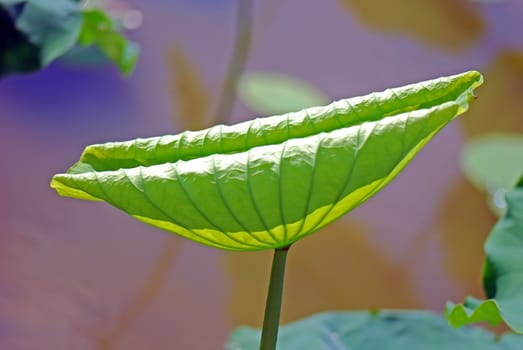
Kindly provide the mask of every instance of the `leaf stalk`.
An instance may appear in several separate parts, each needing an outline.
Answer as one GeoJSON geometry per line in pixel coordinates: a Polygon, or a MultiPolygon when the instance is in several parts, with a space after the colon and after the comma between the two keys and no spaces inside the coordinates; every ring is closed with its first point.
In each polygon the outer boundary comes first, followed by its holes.
{"type": "Polygon", "coordinates": [[[275,350],[277,341],[281,309],[283,290],[285,269],[287,254],[290,246],[275,249],[272,266],[268,291],[261,339],[260,350],[275,350]]]}

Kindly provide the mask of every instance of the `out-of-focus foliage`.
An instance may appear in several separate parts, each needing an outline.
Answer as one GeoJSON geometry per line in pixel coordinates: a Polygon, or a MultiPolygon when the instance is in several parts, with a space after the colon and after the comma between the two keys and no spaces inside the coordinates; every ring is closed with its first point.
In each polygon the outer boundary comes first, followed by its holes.
{"type": "Polygon", "coordinates": [[[73,47],[81,30],[82,20],[82,13],[80,7],[75,1],[67,0],[55,0],[51,1],[37,0],[18,1],[14,0],[0,0],[0,76],[8,74],[34,71],[47,65],[73,47]]]}
{"type": "Polygon", "coordinates": [[[506,190],[512,189],[523,172],[523,136],[518,134],[492,134],[483,137],[475,138],[466,143],[462,151],[461,158],[462,170],[475,186],[481,190],[485,190],[490,187],[497,188],[502,188],[506,190]]]}
{"type": "Polygon", "coordinates": [[[168,62],[170,70],[170,86],[174,96],[175,104],[176,119],[181,125],[183,129],[194,130],[199,130],[209,126],[209,120],[208,119],[210,102],[211,98],[198,69],[191,61],[184,50],[180,46],[175,46],[168,51],[168,62]]]}
{"type": "Polygon", "coordinates": [[[465,73],[335,102],[328,106],[306,109],[299,112],[250,121],[228,127],[221,125],[197,132],[88,146],[79,161],[67,173],[53,176],[52,186],[61,195],[88,200],[105,201],[144,222],[181,235],[197,242],[218,248],[241,251],[269,249],[287,246],[327,225],[363,203],[388,184],[439,131],[457,116],[465,112],[473,99],[473,90],[482,83],[482,75],[474,70],[465,73]]]}
{"type": "Polygon", "coordinates": [[[466,143],[461,153],[461,166],[462,170],[469,180],[481,191],[485,191],[489,194],[491,206],[496,213],[503,214],[506,207],[505,198],[505,194],[514,187],[516,182],[523,171],[523,136],[518,134],[491,134],[486,136],[475,138],[466,143]]]}
{"type": "MultiPolygon", "coordinates": [[[[456,284],[467,286],[467,293],[481,293],[481,265],[484,258],[483,243],[496,219],[494,213],[499,215],[504,213],[498,206],[503,206],[504,190],[493,187],[487,188],[485,180],[479,180],[476,174],[474,185],[464,179],[460,179],[451,185],[441,204],[437,224],[445,253],[444,266],[448,274],[454,278],[456,284]],[[489,191],[490,199],[485,197],[485,190],[489,191]]],[[[468,117],[459,120],[465,139],[465,149],[470,141],[474,143],[493,133],[512,135],[523,132],[523,120],[521,112],[523,108],[523,53],[515,50],[501,51],[486,68],[485,78],[488,82],[478,93],[479,104],[473,107],[468,117]]],[[[502,162],[515,170],[520,166],[517,161],[522,155],[511,155],[513,150],[507,150],[506,154],[496,156],[495,164],[502,162]]],[[[481,167],[492,175],[499,170],[489,161],[481,167]]]]}
{"type": "MultiPolygon", "coordinates": [[[[410,274],[410,266],[399,264],[391,260],[372,240],[372,232],[366,227],[352,220],[340,220],[326,227],[316,234],[298,242],[290,249],[286,271],[284,297],[284,306],[282,312],[282,323],[289,322],[317,312],[337,309],[341,310],[356,309],[375,309],[386,305],[391,308],[416,308],[422,305],[416,294],[415,286],[410,274]],[[389,286],[390,281],[394,281],[394,289],[389,286]]],[[[225,267],[233,283],[232,293],[229,300],[229,313],[233,324],[246,324],[262,326],[263,310],[260,306],[264,304],[266,289],[260,287],[260,281],[268,278],[270,270],[270,251],[248,253],[229,253],[223,257],[225,267]]]]}
{"type": "Polygon", "coordinates": [[[98,9],[91,9],[83,11],[83,20],[82,29],[78,38],[79,45],[88,46],[95,45],[104,55],[117,65],[122,73],[126,75],[130,74],[134,68],[138,58],[139,49],[137,44],[131,42],[117,30],[111,18],[105,13],[98,9]]]}
{"type": "Polygon", "coordinates": [[[250,72],[243,75],[239,83],[238,92],[240,98],[251,110],[259,115],[264,115],[281,114],[300,110],[308,107],[325,105],[328,101],[328,97],[316,88],[303,80],[283,74],[263,72],[250,72]]]}
{"type": "Polygon", "coordinates": [[[79,1],[73,0],[0,0],[0,76],[12,74],[33,72],[45,67],[74,48],[76,44],[85,45],[96,44],[103,53],[111,60],[116,63],[124,75],[130,73],[136,61],[137,55],[137,45],[128,42],[114,27],[111,20],[100,10],[83,10],[79,1]]]}
{"type": "Polygon", "coordinates": [[[407,34],[425,42],[447,49],[456,50],[462,50],[470,45],[480,38],[483,33],[485,25],[480,13],[470,1],[464,0],[390,0],[386,1],[378,0],[339,0],[342,6],[364,23],[381,31],[407,34]]]}
{"type": "MultiPolygon", "coordinates": [[[[453,329],[447,325],[444,318],[431,312],[421,311],[379,311],[375,312],[335,312],[318,314],[302,320],[281,327],[278,339],[278,350],[353,350],[374,350],[378,349],[391,350],[520,350],[523,346],[523,337],[511,334],[507,334],[499,337],[495,334],[480,328],[473,328],[453,329]]],[[[260,338],[260,331],[249,327],[241,327],[232,332],[225,350],[251,350],[258,349],[260,338]]]]}
{"type": "Polygon", "coordinates": [[[523,201],[523,178],[521,178],[515,189],[507,195],[507,213],[495,226],[485,244],[486,258],[483,280],[485,291],[489,299],[483,302],[473,298],[469,298],[462,304],[456,305],[452,303],[448,303],[446,315],[451,325],[460,326],[474,322],[486,321],[494,325],[499,324],[502,320],[513,330],[519,333],[523,333],[523,201]]]}
{"type": "MultiPolygon", "coordinates": [[[[482,274],[481,266],[484,259],[483,244],[496,220],[495,214],[501,213],[486,196],[484,187],[479,189],[465,178],[460,177],[450,183],[439,207],[434,230],[423,234],[432,235],[436,234],[442,245],[443,263],[446,272],[454,281],[455,285],[465,289],[468,294],[479,294],[483,291],[480,283],[482,274]]],[[[493,133],[508,134],[523,133],[523,120],[521,112],[523,108],[523,51],[507,50],[499,53],[485,68],[485,79],[488,83],[477,93],[478,103],[472,106],[470,113],[465,117],[458,120],[465,144],[493,133]]],[[[504,199],[502,191],[494,191],[492,195],[496,194],[496,200],[504,199]]],[[[497,170],[492,166],[492,171],[497,170]]]]}

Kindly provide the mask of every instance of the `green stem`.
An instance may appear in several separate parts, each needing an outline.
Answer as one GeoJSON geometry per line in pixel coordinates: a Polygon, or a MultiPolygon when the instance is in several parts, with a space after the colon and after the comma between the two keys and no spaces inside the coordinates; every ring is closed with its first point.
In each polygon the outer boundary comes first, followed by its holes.
{"type": "Polygon", "coordinates": [[[290,246],[282,248],[275,249],[270,279],[263,326],[261,339],[260,350],[275,350],[276,346],[278,333],[283,290],[285,266],[287,254],[290,246]]]}
{"type": "Polygon", "coordinates": [[[229,65],[223,85],[221,97],[214,120],[214,124],[226,124],[230,119],[233,106],[236,96],[236,87],[239,79],[244,69],[248,56],[251,41],[252,23],[252,0],[237,0],[238,5],[237,12],[236,36],[231,61],[229,65]]]}

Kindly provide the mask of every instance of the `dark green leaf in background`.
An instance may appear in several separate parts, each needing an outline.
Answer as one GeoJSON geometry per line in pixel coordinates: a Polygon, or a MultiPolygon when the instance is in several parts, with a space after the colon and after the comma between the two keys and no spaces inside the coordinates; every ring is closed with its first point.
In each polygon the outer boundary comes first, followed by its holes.
{"type": "Polygon", "coordinates": [[[0,36],[0,76],[14,73],[31,72],[46,66],[55,59],[63,54],[73,47],[76,42],[82,23],[82,13],[77,3],[70,0],[29,0],[25,1],[5,0],[0,0],[0,28],[2,32],[0,36]]]}
{"type": "Polygon", "coordinates": [[[10,14],[7,9],[0,6],[0,77],[11,73],[28,72],[37,70],[41,64],[39,57],[39,47],[29,42],[26,36],[15,28],[15,24],[10,14]]]}
{"type": "Polygon", "coordinates": [[[55,60],[67,54],[79,44],[86,46],[95,45],[105,56],[116,64],[124,75],[131,73],[136,63],[138,55],[138,46],[125,38],[117,29],[110,18],[100,9],[89,9],[83,10],[79,1],[75,0],[0,0],[0,76],[11,74],[32,72],[45,67],[55,60]]]}
{"type": "MultiPolygon", "coordinates": [[[[381,311],[379,312],[335,312],[318,314],[281,327],[278,339],[278,350],[519,350],[523,348],[523,336],[508,334],[501,337],[480,328],[470,328],[454,329],[449,326],[443,317],[427,311],[381,311]]],[[[258,350],[260,341],[260,331],[249,327],[240,327],[231,334],[225,348],[227,350],[258,350]]]]}
{"type": "Polygon", "coordinates": [[[27,35],[30,42],[40,47],[40,57],[44,67],[73,47],[76,42],[82,23],[82,13],[80,8],[76,2],[68,0],[28,0],[21,14],[17,19],[16,27],[27,35]]]}
{"type": "Polygon", "coordinates": [[[521,178],[515,189],[507,194],[507,211],[505,215],[495,226],[485,244],[485,249],[487,258],[484,273],[484,287],[489,300],[481,301],[474,298],[469,298],[462,304],[448,303],[446,313],[449,323],[455,326],[460,326],[475,322],[486,321],[493,325],[499,324],[502,320],[513,330],[519,333],[523,333],[523,178],[521,178]]]}

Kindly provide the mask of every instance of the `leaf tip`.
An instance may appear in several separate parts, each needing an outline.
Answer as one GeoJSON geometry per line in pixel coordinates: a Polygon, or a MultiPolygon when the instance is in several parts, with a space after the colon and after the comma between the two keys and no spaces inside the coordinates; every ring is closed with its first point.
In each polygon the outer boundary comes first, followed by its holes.
{"type": "Polygon", "coordinates": [[[482,85],[484,82],[484,78],[482,74],[478,71],[472,71],[470,72],[473,78],[474,83],[472,84],[472,88],[473,90],[478,87],[482,85]]]}
{"type": "Polygon", "coordinates": [[[55,174],[51,180],[50,187],[56,191],[59,196],[65,197],[69,197],[87,200],[96,201],[101,201],[101,199],[95,197],[82,190],[75,186],[70,174],[55,174]]]}

